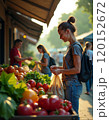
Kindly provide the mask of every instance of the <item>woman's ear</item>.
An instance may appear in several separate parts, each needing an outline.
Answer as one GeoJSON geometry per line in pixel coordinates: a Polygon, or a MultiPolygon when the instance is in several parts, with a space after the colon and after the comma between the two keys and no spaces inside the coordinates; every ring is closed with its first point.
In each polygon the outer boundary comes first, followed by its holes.
{"type": "Polygon", "coordinates": [[[69,33],[71,31],[68,29],[67,28],[66,33],[69,33]]]}

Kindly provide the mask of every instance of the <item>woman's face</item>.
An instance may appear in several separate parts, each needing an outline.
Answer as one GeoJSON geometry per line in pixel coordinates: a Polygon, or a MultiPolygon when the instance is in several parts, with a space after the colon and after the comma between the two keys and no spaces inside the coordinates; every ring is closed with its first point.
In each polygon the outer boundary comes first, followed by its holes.
{"type": "Polygon", "coordinates": [[[58,32],[60,36],[60,40],[61,39],[65,42],[70,41],[68,40],[69,38],[69,33],[68,33],[66,29],[66,31],[59,29],[58,32]]]}
{"type": "Polygon", "coordinates": [[[90,45],[90,49],[92,49],[92,45],[90,45]]]}
{"type": "Polygon", "coordinates": [[[39,53],[42,53],[42,49],[40,47],[38,50],[39,53]]]}

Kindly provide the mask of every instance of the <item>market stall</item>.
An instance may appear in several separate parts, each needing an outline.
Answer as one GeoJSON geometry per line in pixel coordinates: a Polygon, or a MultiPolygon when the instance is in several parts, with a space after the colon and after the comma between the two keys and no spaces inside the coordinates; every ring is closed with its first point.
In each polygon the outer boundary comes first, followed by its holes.
{"type": "Polygon", "coordinates": [[[39,72],[37,68],[33,70],[34,69],[30,69],[27,65],[22,67],[5,65],[1,65],[0,68],[0,98],[1,96],[0,103],[0,120],[9,120],[7,119],[14,120],[25,120],[23,119],[30,120],[57,120],[55,119],[62,120],[78,120],[78,116],[74,110],[73,110],[71,102],[65,99],[60,97],[58,93],[59,92],[57,89],[62,89],[60,88],[56,88],[57,91],[58,91],[56,95],[53,90],[53,85],[51,85],[52,81],[50,77],[47,76],[49,75],[42,74],[39,72]]]}

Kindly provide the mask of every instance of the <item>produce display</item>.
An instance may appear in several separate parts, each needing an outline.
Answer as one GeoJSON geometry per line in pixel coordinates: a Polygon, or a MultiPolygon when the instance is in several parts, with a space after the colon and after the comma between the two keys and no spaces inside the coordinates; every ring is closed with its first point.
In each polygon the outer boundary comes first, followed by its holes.
{"type": "Polygon", "coordinates": [[[50,83],[51,81],[50,77],[47,75],[41,75],[36,71],[28,71],[28,72],[23,69],[23,67],[11,66],[8,66],[4,67],[0,67],[0,109],[0,118],[5,118],[3,119],[8,120],[11,118],[15,116],[22,115],[20,116],[35,115],[39,116],[60,115],[68,115],[72,114],[70,112],[72,108],[72,105],[70,101],[61,99],[56,95],[52,95],[52,93],[48,92],[50,83]]]}
{"type": "Polygon", "coordinates": [[[5,118],[3,119],[7,120],[12,117],[14,117],[15,113],[16,110],[19,103],[20,103],[20,99],[22,98],[22,95],[26,88],[27,88],[25,82],[22,81],[18,82],[17,81],[15,77],[14,73],[7,74],[7,73],[3,71],[0,77],[0,117],[5,118]]]}
{"type": "Polygon", "coordinates": [[[40,73],[36,71],[30,71],[32,72],[28,72],[25,76],[25,79],[26,81],[31,79],[35,80],[36,83],[40,82],[40,83],[44,84],[45,83],[50,84],[51,80],[49,76],[47,75],[40,75],[40,73]]]}
{"type": "Polygon", "coordinates": [[[60,102],[61,104],[60,98],[56,95],[44,95],[39,99],[38,104],[38,105],[48,111],[53,111],[60,108],[60,102]]]}

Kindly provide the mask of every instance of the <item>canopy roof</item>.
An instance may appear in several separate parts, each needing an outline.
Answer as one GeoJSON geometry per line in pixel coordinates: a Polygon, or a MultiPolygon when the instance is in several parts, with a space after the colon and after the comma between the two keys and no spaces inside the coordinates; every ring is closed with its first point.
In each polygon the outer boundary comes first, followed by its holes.
{"type": "Polygon", "coordinates": [[[42,34],[43,27],[31,21],[30,19],[23,16],[19,14],[14,13],[16,12],[12,12],[8,14],[11,16],[13,25],[19,29],[19,31],[23,32],[23,33],[32,37],[37,40],[39,39],[41,32],[42,34]]]}
{"type": "Polygon", "coordinates": [[[85,33],[78,36],[75,38],[79,41],[86,41],[84,42],[88,41],[93,42],[93,31],[92,31],[85,33]]]}
{"type": "Polygon", "coordinates": [[[82,39],[85,41],[88,41],[93,42],[93,33],[90,34],[82,39]]]}
{"type": "Polygon", "coordinates": [[[11,16],[13,23],[13,25],[19,29],[20,31],[21,32],[22,32],[36,39],[37,42],[38,40],[39,39],[43,29],[42,26],[39,25],[32,22],[31,19],[32,18],[36,19],[47,24],[48,26],[51,19],[54,14],[54,12],[57,6],[60,1],[61,0],[6,0],[7,12],[7,14],[11,16]]]}
{"type": "Polygon", "coordinates": [[[47,23],[47,25],[48,25],[51,19],[54,14],[54,12],[60,0],[6,0],[7,8],[8,10],[12,10],[18,12],[19,12],[25,15],[38,20],[42,22],[47,23]]]}

